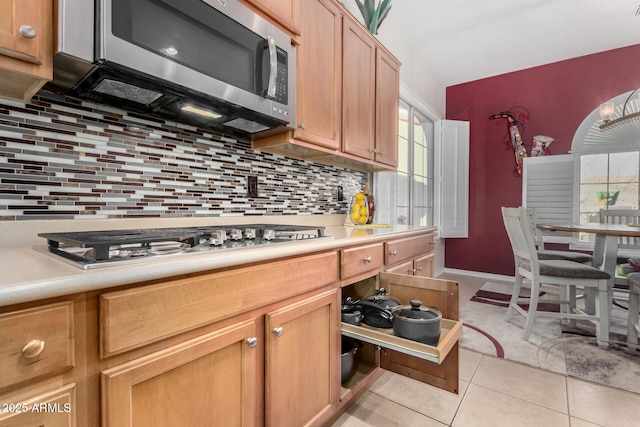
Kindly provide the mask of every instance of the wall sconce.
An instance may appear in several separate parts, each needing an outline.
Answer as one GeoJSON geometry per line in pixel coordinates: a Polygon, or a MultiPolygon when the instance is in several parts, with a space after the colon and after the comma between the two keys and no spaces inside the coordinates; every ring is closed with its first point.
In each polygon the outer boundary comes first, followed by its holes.
{"type": "Polygon", "coordinates": [[[614,119],[615,109],[615,104],[611,102],[604,103],[600,105],[599,110],[600,118],[603,123],[599,126],[600,130],[604,130],[621,122],[640,117],[640,91],[640,87],[631,93],[624,103],[621,116],[614,119]],[[627,114],[627,107],[629,103],[635,96],[636,98],[635,112],[627,114]]]}

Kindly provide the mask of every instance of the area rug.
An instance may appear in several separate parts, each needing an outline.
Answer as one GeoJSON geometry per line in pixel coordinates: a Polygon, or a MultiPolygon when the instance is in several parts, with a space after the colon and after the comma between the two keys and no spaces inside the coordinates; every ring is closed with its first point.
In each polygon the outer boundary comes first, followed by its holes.
{"type": "MultiPolygon", "coordinates": [[[[640,393],[640,351],[629,351],[626,346],[626,320],[627,312],[625,304],[616,302],[613,310],[609,349],[603,349],[597,346],[594,325],[588,322],[579,322],[574,328],[558,319],[540,317],[536,319],[533,329],[528,341],[521,340],[525,320],[519,313],[515,313],[509,322],[504,320],[513,285],[488,282],[461,308],[460,319],[463,324],[463,333],[460,343],[462,347],[489,355],[499,357],[588,381],[629,391],[640,393]]],[[[556,306],[548,305],[544,309],[557,311],[556,306]]],[[[523,287],[521,296],[527,296],[529,290],[523,287]]]]}

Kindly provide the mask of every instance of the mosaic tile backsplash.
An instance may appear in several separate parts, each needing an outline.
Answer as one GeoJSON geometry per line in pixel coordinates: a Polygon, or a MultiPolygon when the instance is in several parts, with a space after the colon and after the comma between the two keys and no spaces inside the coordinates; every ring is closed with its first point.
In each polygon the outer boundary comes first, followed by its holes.
{"type": "Polygon", "coordinates": [[[0,220],[161,217],[323,214],[341,214],[347,212],[348,197],[343,201],[337,201],[337,187],[342,185],[346,197],[363,187],[368,175],[364,173],[326,166],[253,150],[249,144],[186,125],[145,117],[114,108],[77,100],[42,91],[28,104],[0,99],[0,220]],[[256,176],[258,180],[258,198],[247,197],[247,176],[256,176]]]}

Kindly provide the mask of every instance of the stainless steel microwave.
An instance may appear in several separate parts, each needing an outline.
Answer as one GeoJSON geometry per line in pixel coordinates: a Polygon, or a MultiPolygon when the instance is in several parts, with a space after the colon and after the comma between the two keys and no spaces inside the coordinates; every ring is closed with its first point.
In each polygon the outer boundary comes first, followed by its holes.
{"type": "Polygon", "coordinates": [[[140,113],[186,123],[240,137],[291,126],[295,121],[295,51],[289,36],[235,0],[59,0],[57,27],[58,37],[57,53],[54,58],[54,81],[47,87],[80,98],[115,106],[140,113]]]}

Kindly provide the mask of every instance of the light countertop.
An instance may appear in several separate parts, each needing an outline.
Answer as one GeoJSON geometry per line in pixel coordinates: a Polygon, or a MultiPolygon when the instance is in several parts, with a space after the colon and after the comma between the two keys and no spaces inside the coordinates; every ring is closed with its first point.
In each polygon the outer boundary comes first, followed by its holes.
{"type": "MultiPolygon", "coordinates": [[[[46,252],[46,241],[41,238],[34,240],[38,245],[21,247],[14,245],[0,249],[0,269],[3,273],[0,277],[0,307],[20,303],[102,289],[139,282],[263,261],[360,244],[374,243],[393,237],[407,237],[435,229],[431,227],[403,226],[395,226],[388,228],[362,228],[323,224],[327,238],[276,244],[267,250],[263,247],[247,248],[232,250],[176,254],[146,258],[130,264],[104,267],[87,270],[71,265],[57,257],[46,252]]],[[[307,217],[307,224],[313,224],[318,217],[307,217]]],[[[257,221],[253,217],[253,222],[270,223],[263,218],[257,221]]]]}

